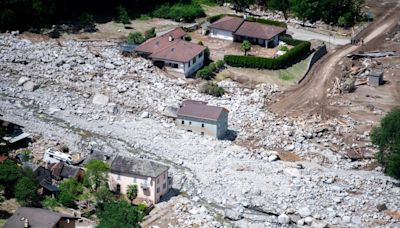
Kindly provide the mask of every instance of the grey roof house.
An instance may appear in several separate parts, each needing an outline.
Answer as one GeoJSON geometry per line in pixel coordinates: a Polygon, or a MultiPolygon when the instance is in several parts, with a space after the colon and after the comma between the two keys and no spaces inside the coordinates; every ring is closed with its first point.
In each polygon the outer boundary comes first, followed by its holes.
{"type": "Polygon", "coordinates": [[[167,193],[171,187],[172,183],[172,178],[168,177],[168,173],[169,167],[159,163],[152,161],[126,157],[116,156],[111,165],[111,171],[109,177],[109,184],[110,190],[117,193],[126,194],[129,185],[134,184],[138,186],[138,198],[144,199],[156,203],[160,201],[161,197],[167,193]]]}
{"type": "Polygon", "coordinates": [[[196,132],[202,135],[206,134],[214,137],[220,139],[224,138],[226,134],[228,127],[228,115],[229,111],[223,107],[213,106],[207,105],[205,102],[189,100],[185,100],[180,107],[177,112],[176,125],[180,128],[190,132],[196,132]]]}
{"type": "Polygon", "coordinates": [[[44,209],[38,208],[20,207],[7,221],[4,226],[4,228],[22,228],[26,227],[33,228],[75,228],[75,222],[76,218],[66,215],[54,212],[44,209]]]}

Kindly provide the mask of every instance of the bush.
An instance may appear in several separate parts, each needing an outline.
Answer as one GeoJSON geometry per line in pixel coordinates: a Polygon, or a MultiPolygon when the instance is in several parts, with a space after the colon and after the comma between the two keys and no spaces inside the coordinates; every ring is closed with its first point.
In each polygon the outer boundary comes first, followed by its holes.
{"type": "Polygon", "coordinates": [[[133,44],[139,44],[143,43],[146,39],[143,35],[143,34],[139,32],[135,32],[133,33],[129,33],[127,40],[128,43],[133,44]]]}
{"type": "Polygon", "coordinates": [[[379,126],[374,128],[371,133],[371,139],[372,143],[378,147],[379,151],[376,155],[377,160],[385,167],[385,173],[393,177],[400,179],[400,108],[396,108],[389,112],[381,121],[379,126]]]}
{"type": "Polygon", "coordinates": [[[37,193],[37,188],[38,186],[36,182],[32,179],[24,176],[25,177],[20,178],[16,184],[15,187],[15,197],[20,204],[26,206],[32,205],[34,203],[39,199],[39,197],[37,193]]]}
{"type": "Polygon", "coordinates": [[[119,22],[125,24],[130,24],[130,18],[127,11],[124,7],[120,5],[120,6],[117,7],[117,22],[119,22]]]}
{"type": "Polygon", "coordinates": [[[199,4],[194,3],[186,4],[179,3],[171,6],[168,3],[161,6],[153,12],[153,16],[161,18],[171,19],[177,21],[181,21],[181,20],[189,22],[195,21],[193,20],[197,18],[205,16],[204,10],[202,8],[199,4]]]}
{"type": "Polygon", "coordinates": [[[208,67],[210,71],[215,72],[217,69],[216,64],[214,63],[210,63],[208,67]]]}
{"type": "Polygon", "coordinates": [[[287,46],[283,46],[278,49],[281,51],[285,51],[285,52],[289,51],[289,48],[287,46]]]}
{"type": "Polygon", "coordinates": [[[187,35],[184,37],[185,41],[191,41],[192,39],[193,38],[189,35],[187,35]]]}
{"type": "Polygon", "coordinates": [[[224,58],[225,63],[231,66],[236,67],[252,68],[263,69],[268,69],[272,70],[283,69],[289,67],[307,57],[310,52],[310,48],[311,44],[308,42],[303,42],[296,46],[287,52],[283,55],[276,58],[267,58],[252,56],[225,55],[224,58]]]}
{"type": "Polygon", "coordinates": [[[93,15],[87,13],[83,13],[80,17],[80,20],[81,24],[85,25],[85,26],[89,25],[93,25],[94,23],[94,19],[93,15]]]}
{"type": "Polygon", "coordinates": [[[223,60],[220,60],[216,61],[216,66],[217,70],[219,70],[223,68],[224,68],[224,66],[225,62],[223,60]]]}
{"type": "Polygon", "coordinates": [[[202,41],[198,41],[198,43],[196,44],[203,46],[204,46],[203,42],[202,41]]]}
{"type": "Polygon", "coordinates": [[[149,30],[145,31],[145,35],[144,35],[146,40],[152,38],[156,36],[155,27],[150,28],[149,30]]]}
{"type": "Polygon", "coordinates": [[[151,17],[145,14],[141,14],[139,18],[139,20],[146,21],[146,20],[150,20],[151,18],[151,17]]]}
{"type": "Polygon", "coordinates": [[[214,76],[213,71],[211,71],[209,67],[204,67],[204,68],[199,70],[198,72],[197,70],[196,77],[206,80],[211,80],[213,77],[214,76]]]}
{"type": "Polygon", "coordinates": [[[47,209],[53,211],[54,211],[55,207],[59,206],[58,205],[57,199],[52,197],[46,196],[44,200],[42,202],[42,206],[47,209]]]}
{"type": "Polygon", "coordinates": [[[203,93],[217,97],[221,97],[225,92],[223,88],[220,87],[216,84],[212,82],[206,82],[200,86],[199,91],[199,92],[203,93]]]}

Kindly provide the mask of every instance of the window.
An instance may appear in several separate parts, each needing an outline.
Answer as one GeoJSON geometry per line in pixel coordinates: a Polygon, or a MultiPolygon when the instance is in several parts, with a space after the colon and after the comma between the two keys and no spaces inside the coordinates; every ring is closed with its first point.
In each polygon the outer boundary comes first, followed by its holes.
{"type": "Polygon", "coordinates": [[[53,155],[49,155],[49,157],[53,158],[54,156],[53,155]]]}
{"type": "Polygon", "coordinates": [[[201,127],[204,128],[204,123],[202,123],[201,127]]]}
{"type": "Polygon", "coordinates": [[[182,120],[181,124],[185,124],[184,120],[182,120]]]}
{"type": "Polygon", "coordinates": [[[159,184],[159,178],[157,178],[157,184],[159,184]]]}
{"type": "Polygon", "coordinates": [[[175,63],[171,66],[174,68],[179,68],[179,65],[175,63]]]}
{"type": "Polygon", "coordinates": [[[190,125],[193,123],[190,121],[189,124],[190,125]]]}
{"type": "Polygon", "coordinates": [[[163,189],[166,189],[166,183],[163,184],[163,189]]]}
{"type": "Polygon", "coordinates": [[[191,62],[189,60],[188,66],[190,67],[191,66],[191,62]]]}
{"type": "Polygon", "coordinates": [[[193,59],[193,64],[195,64],[196,60],[196,58],[193,59]]]}
{"type": "Polygon", "coordinates": [[[160,192],[160,188],[158,186],[157,188],[157,193],[159,193],[160,192]]]}
{"type": "Polygon", "coordinates": [[[117,180],[121,180],[121,178],[119,174],[117,177],[117,180]]]}
{"type": "Polygon", "coordinates": [[[137,182],[136,178],[133,178],[133,183],[137,183],[137,182]]]}
{"type": "Polygon", "coordinates": [[[198,56],[198,58],[201,58],[203,56],[203,52],[201,52],[198,56]]]}

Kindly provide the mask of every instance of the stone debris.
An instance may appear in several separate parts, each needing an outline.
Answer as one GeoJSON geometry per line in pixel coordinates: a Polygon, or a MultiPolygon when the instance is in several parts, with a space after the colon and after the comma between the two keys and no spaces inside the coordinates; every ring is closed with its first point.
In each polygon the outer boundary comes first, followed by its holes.
{"type": "Polygon", "coordinates": [[[37,160],[49,145],[65,143],[72,154],[79,154],[83,157],[92,151],[101,151],[107,154],[119,153],[129,156],[157,160],[171,165],[171,172],[174,178],[173,187],[185,195],[177,201],[173,212],[177,219],[175,227],[220,227],[232,225],[240,227],[280,227],[284,224],[295,223],[299,225],[319,227],[329,224],[338,227],[368,227],[378,220],[385,226],[399,227],[399,222],[378,210],[377,205],[384,203],[388,210],[399,210],[400,200],[400,191],[394,180],[377,171],[358,170],[372,163],[372,159],[349,159],[348,151],[366,148],[366,153],[374,154],[374,148],[361,142],[368,139],[368,134],[357,134],[358,144],[347,144],[343,139],[342,134],[353,133],[355,126],[362,125],[348,116],[324,121],[315,116],[295,119],[276,116],[267,110],[266,103],[280,90],[276,85],[260,84],[251,89],[229,80],[217,83],[227,91],[223,97],[217,98],[198,93],[196,82],[169,78],[145,59],[123,57],[116,47],[116,43],[104,41],[75,41],[71,40],[35,42],[5,34],[0,38],[0,109],[5,118],[12,120],[25,127],[26,131],[41,137],[30,146],[37,160]],[[229,110],[229,129],[236,140],[217,140],[177,129],[169,116],[173,116],[173,111],[185,99],[204,100],[210,104],[224,107],[229,110]],[[273,149],[295,155],[297,162],[286,161],[284,155],[270,150],[273,149]],[[22,87],[30,81],[41,89],[26,90],[22,87]]]}

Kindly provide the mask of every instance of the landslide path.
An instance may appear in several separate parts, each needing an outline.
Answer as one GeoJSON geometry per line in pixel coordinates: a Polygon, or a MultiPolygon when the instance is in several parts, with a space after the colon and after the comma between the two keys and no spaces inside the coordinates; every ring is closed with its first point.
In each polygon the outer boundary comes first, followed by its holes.
{"type": "MultiPolygon", "coordinates": [[[[345,45],[330,53],[325,56],[318,62],[314,66],[303,81],[298,85],[292,89],[287,90],[286,92],[276,98],[275,102],[270,106],[270,110],[280,115],[293,116],[299,116],[306,112],[310,114],[316,114],[326,118],[332,115],[333,109],[328,105],[327,94],[331,84],[335,76],[334,71],[338,67],[337,63],[345,56],[361,48],[360,46],[349,45],[345,45]]],[[[400,2],[380,18],[376,20],[356,38],[363,39],[365,46],[370,46],[380,42],[384,42],[383,37],[388,30],[392,29],[400,21],[400,2]]]]}

